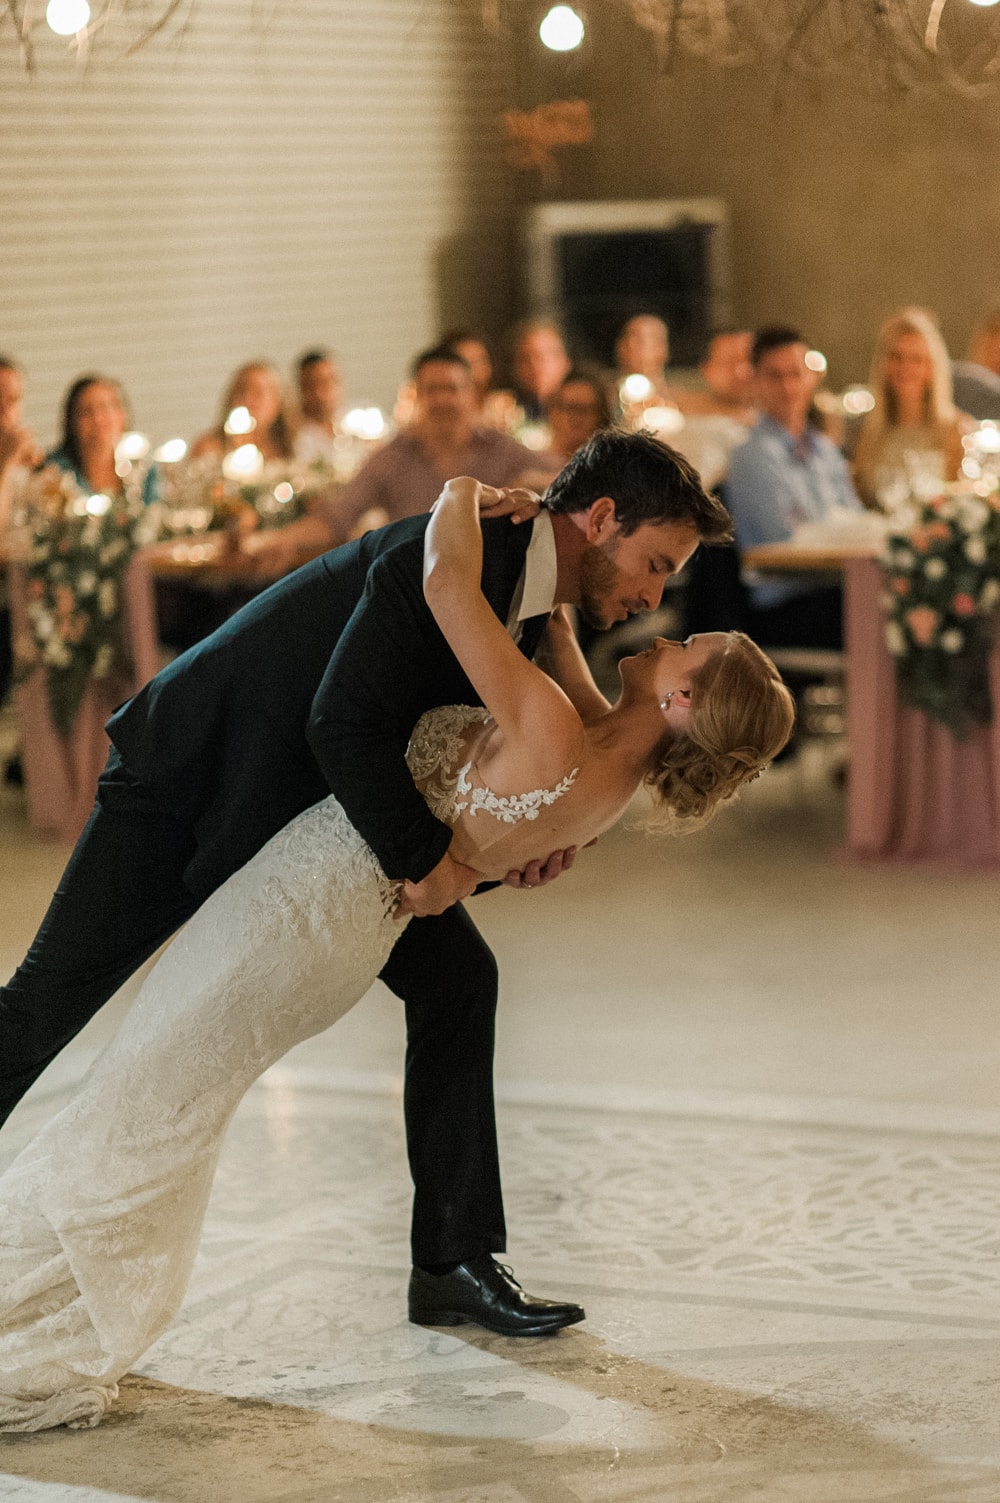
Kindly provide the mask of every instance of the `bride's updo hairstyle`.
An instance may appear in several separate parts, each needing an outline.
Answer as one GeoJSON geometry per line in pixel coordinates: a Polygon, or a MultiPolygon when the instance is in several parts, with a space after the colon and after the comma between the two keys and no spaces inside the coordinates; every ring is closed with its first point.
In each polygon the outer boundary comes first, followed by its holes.
{"type": "Polygon", "coordinates": [[[708,823],[720,805],[734,796],[743,784],[757,776],[788,742],[794,723],[794,701],[771,660],[742,632],[729,632],[726,646],[706,660],[692,676],[691,709],[684,728],[662,747],[646,779],[656,806],[652,824],[681,834],[708,823]]]}

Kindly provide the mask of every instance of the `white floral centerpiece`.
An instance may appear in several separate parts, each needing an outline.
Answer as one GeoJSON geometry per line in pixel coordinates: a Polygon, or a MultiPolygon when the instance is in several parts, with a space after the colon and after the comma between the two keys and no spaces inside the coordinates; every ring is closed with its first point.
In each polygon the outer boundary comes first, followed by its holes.
{"type": "Polygon", "coordinates": [[[159,467],[159,492],[165,505],[164,524],[169,533],[179,534],[226,528],[241,511],[244,518],[239,530],[280,528],[305,514],[308,496],[332,485],[336,478],[334,469],[321,458],[306,464],[291,460],[265,461],[252,444],[225,456],[209,455],[159,467]]]}
{"type": "Polygon", "coordinates": [[[122,577],[134,551],[155,540],[159,529],[159,508],[143,504],[144,467],[132,464],[122,495],[87,494],[72,474],[50,465],[32,477],[26,492],[28,547],[25,563],[28,634],[17,642],[18,676],[22,679],[40,666],[45,669],[51,717],[60,736],[68,738],[89,680],[104,680],[127,665],[121,610],[122,577]]]}
{"type": "Polygon", "coordinates": [[[989,683],[989,656],[994,644],[1000,595],[1000,495],[996,479],[984,479],[927,499],[915,497],[894,510],[881,559],[885,580],[886,642],[896,661],[897,681],[902,699],[949,728],[956,739],[964,740],[975,727],[990,723],[993,712],[989,683]]]}

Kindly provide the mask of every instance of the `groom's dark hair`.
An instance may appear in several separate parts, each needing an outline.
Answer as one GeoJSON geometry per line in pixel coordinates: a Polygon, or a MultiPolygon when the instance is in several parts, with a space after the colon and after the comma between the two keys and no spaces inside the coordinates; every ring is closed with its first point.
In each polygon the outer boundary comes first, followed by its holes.
{"type": "Polygon", "coordinates": [[[583,512],[603,496],[615,501],[615,515],[626,537],[643,525],[675,522],[692,527],[703,543],[724,543],[732,540],[732,520],[720,500],[705,491],[697,471],[681,454],[649,432],[627,433],[614,427],[598,431],[568,462],[547,488],[544,505],[553,513],[583,512]]]}

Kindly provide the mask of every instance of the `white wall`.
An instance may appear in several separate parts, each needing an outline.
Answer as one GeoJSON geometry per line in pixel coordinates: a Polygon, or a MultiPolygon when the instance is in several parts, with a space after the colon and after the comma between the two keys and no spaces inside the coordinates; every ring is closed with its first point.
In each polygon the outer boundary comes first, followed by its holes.
{"type": "Polygon", "coordinates": [[[506,306],[506,246],[510,188],[494,123],[498,103],[490,43],[474,7],[461,0],[291,0],[267,7],[242,0],[194,0],[188,29],[158,38],[129,60],[107,44],[84,69],[57,39],[44,36],[35,78],[21,70],[6,30],[0,57],[0,349],[21,361],[28,371],[28,416],[44,442],[54,437],[60,396],[75,375],[96,367],[123,379],[140,425],[157,441],[176,432],[188,437],[211,422],[228,372],[247,359],[267,355],[285,367],[306,345],[331,344],[341,353],[352,397],[389,404],[408,358],[453,319],[502,320],[506,306]]]}

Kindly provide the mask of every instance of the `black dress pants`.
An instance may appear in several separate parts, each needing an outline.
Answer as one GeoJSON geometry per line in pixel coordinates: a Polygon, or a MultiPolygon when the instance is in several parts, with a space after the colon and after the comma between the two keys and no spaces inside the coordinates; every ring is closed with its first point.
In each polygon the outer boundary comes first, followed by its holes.
{"type": "MultiPolygon", "coordinates": [[[[0,1124],[44,1068],[156,948],[189,918],[198,905],[182,879],[195,847],[190,824],[168,812],[132,774],[113,749],[99,785],[96,803],[25,960],[0,994],[0,1124]]],[[[482,1250],[503,1251],[504,1225],[493,1108],[492,1067],[497,978],[494,958],[465,911],[458,905],[436,918],[412,920],[392,952],[382,978],[405,1004],[408,1040],[404,1102],[409,1158],[415,1188],[412,1233],[414,1262],[457,1262],[482,1250]]]]}

